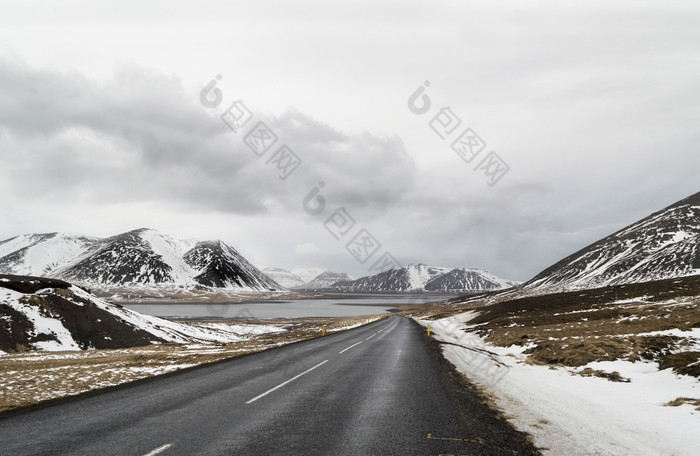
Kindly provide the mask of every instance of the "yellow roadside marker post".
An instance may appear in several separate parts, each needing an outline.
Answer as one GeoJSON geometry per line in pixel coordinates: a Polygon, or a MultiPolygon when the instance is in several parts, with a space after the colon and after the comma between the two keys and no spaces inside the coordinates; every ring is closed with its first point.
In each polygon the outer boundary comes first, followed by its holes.
{"type": "Polygon", "coordinates": [[[427,335],[430,335],[430,326],[428,322],[427,327],[427,335]]]}
{"type": "Polygon", "coordinates": [[[322,336],[325,336],[325,325],[322,325],[322,336]]]}

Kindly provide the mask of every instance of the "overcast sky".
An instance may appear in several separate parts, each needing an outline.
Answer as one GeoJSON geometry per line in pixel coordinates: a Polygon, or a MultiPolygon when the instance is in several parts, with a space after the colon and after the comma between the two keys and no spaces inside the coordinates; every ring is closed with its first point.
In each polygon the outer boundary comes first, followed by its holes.
{"type": "Polygon", "coordinates": [[[329,268],[363,276],[385,252],[402,264],[421,262],[441,266],[483,268],[510,279],[525,280],[570,253],[700,189],[700,6],[697,2],[601,1],[574,2],[508,1],[255,1],[139,1],[91,2],[2,2],[0,15],[0,240],[28,232],[65,232],[106,236],[141,227],[151,227],[178,237],[225,240],[258,266],[329,268]],[[278,139],[268,150],[253,147],[259,121],[278,139]],[[461,157],[451,147],[458,138],[472,141],[461,157]],[[376,242],[376,248],[354,249],[368,233],[376,242]],[[241,125],[235,132],[221,119],[241,125]]]}

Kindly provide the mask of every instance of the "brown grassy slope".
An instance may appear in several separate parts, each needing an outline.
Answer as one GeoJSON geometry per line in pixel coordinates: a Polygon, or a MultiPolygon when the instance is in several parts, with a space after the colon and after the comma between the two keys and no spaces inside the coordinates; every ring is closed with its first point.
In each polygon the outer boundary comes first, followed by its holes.
{"type": "Polygon", "coordinates": [[[700,352],[694,351],[692,339],[673,335],[661,335],[649,333],[674,329],[687,330],[700,327],[700,275],[681,278],[607,287],[582,291],[555,293],[548,295],[516,298],[489,305],[486,299],[463,302],[434,303],[427,306],[419,315],[442,318],[469,310],[478,310],[478,315],[467,324],[476,326],[475,331],[489,342],[498,346],[527,345],[530,362],[577,367],[591,362],[619,359],[637,360],[644,359],[658,362],[660,368],[672,368],[679,373],[700,376],[700,352]]]}

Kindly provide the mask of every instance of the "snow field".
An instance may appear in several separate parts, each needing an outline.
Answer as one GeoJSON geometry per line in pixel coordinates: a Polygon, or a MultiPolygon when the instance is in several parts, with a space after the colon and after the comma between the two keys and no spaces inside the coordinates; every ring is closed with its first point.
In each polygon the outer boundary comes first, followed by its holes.
{"type": "MultiPolygon", "coordinates": [[[[443,355],[471,380],[491,394],[499,407],[517,428],[532,435],[535,443],[545,454],[590,455],[697,455],[700,444],[700,412],[689,404],[673,407],[664,405],[680,397],[700,399],[700,383],[696,378],[676,374],[670,369],[659,371],[656,363],[618,361],[590,363],[578,369],[591,368],[611,372],[616,371],[632,381],[628,383],[610,381],[597,377],[585,377],[574,374],[575,369],[533,365],[525,363],[526,355],[522,354],[528,347],[499,347],[488,344],[476,334],[467,331],[463,324],[476,314],[468,312],[457,317],[435,321],[418,321],[425,326],[428,322],[437,340],[451,343],[443,345],[443,355]],[[458,347],[455,343],[472,348],[458,347]]],[[[700,335],[694,331],[683,334],[695,336],[700,335]]]]}

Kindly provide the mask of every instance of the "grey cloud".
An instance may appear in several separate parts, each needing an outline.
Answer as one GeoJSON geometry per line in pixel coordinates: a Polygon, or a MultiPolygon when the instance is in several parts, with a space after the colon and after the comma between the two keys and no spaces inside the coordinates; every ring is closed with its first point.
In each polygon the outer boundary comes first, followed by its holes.
{"type": "MultiPolygon", "coordinates": [[[[348,4],[339,15],[334,7],[278,5],[271,20],[268,7],[255,4],[211,16],[204,8],[180,10],[181,25],[197,16],[197,38],[179,33],[168,37],[181,54],[162,56],[162,34],[135,33],[127,42],[143,41],[144,46],[126,58],[174,71],[191,81],[215,67],[230,81],[235,71],[241,93],[225,97],[260,98],[268,110],[289,104],[306,108],[274,116],[253,110],[304,163],[284,182],[266,158],[257,158],[219,119],[220,109],[207,110],[177,79],[135,67],[124,67],[107,80],[95,80],[76,74],[33,68],[17,60],[0,60],[0,182],[8,215],[1,226],[10,237],[19,229],[56,221],[50,214],[37,217],[31,211],[57,207],[75,219],[100,205],[122,207],[126,217],[138,219],[154,205],[171,216],[165,224],[184,216],[191,227],[202,223],[198,211],[224,226],[234,219],[251,232],[264,231],[265,239],[250,234],[239,247],[252,243],[269,253],[271,265],[283,258],[291,268],[297,265],[296,243],[317,243],[321,252],[308,255],[315,265],[366,273],[324,229],[320,218],[303,213],[300,200],[322,179],[328,212],[343,206],[402,262],[420,261],[451,266],[483,267],[510,278],[526,279],[573,251],[697,190],[698,68],[695,57],[700,37],[697,5],[640,1],[631,6],[605,0],[579,4],[506,5],[489,2],[386,6],[368,21],[365,2],[348,4]],[[426,78],[432,81],[430,92],[435,108],[448,105],[511,165],[511,171],[494,189],[429,132],[427,120],[406,112],[406,97],[426,78]],[[418,171],[399,137],[342,131],[309,116],[308,112],[351,121],[344,124],[400,132],[419,165],[418,171]],[[235,58],[223,58],[227,48],[243,38],[254,44],[237,47],[235,58]]],[[[52,46],[25,55],[41,63],[53,51],[61,67],[83,68],[87,75],[102,72],[77,61],[82,53],[52,46]]],[[[76,27],[75,33],[93,36],[92,51],[117,42],[106,23],[97,22],[107,30],[101,40],[94,28],[76,27]]],[[[118,15],[130,25],[134,14],[124,14],[123,5],[98,20],[118,15]]],[[[102,65],[125,58],[107,49],[102,65]]],[[[230,229],[235,246],[239,230],[230,229]]],[[[148,18],[163,17],[153,10],[148,18]]]]}
{"type": "Polygon", "coordinates": [[[259,158],[242,142],[242,134],[235,135],[219,119],[196,102],[196,94],[186,94],[178,81],[132,67],[120,70],[111,81],[97,82],[79,76],[34,69],[17,62],[0,61],[0,83],[4,88],[0,113],[0,129],[6,150],[4,178],[38,189],[33,198],[87,198],[98,202],[157,201],[204,210],[253,214],[266,212],[272,202],[300,215],[302,197],[322,178],[327,185],[323,193],[334,206],[350,206],[366,212],[367,216],[379,213],[398,200],[412,183],[416,168],[397,137],[379,137],[368,133],[350,134],[338,132],[300,112],[290,111],[278,117],[258,116],[255,121],[264,120],[279,138],[278,145],[286,144],[302,159],[303,164],[296,173],[283,182],[273,166],[265,166],[269,155],[259,158]]]}

